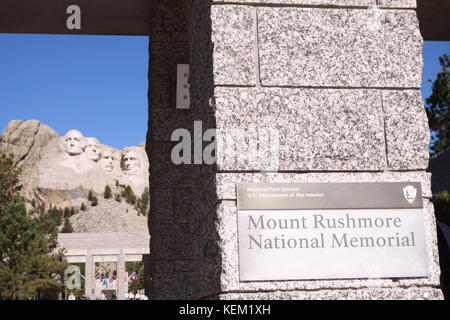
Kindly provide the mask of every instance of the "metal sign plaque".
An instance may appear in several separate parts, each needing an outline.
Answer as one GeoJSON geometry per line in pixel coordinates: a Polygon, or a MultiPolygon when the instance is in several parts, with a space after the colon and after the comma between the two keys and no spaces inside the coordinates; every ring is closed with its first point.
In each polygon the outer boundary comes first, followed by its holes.
{"type": "Polygon", "coordinates": [[[239,259],[240,281],[250,281],[321,279],[379,278],[428,277],[428,271],[421,184],[417,183],[350,183],[272,184],[237,184],[238,213],[239,259]]]}

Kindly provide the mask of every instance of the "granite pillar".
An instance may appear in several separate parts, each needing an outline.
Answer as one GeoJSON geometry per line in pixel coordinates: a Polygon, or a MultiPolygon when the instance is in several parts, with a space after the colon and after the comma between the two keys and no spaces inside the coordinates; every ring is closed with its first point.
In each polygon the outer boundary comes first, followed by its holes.
{"type": "Polygon", "coordinates": [[[125,258],[124,254],[123,249],[120,249],[120,252],[118,256],[117,269],[117,299],[119,300],[123,300],[125,295],[128,291],[127,278],[125,272],[126,269],[125,264],[125,258]]]}
{"type": "Polygon", "coordinates": [[[442,299],[439,287],[439,264],[436,243],[436,230],[430,188],[430,177],[425,171],[428,165],[429,130],[423,102],[420,94],[423,44],[413,0],[393,1],[351,0],[200,0],[170,2],[153,1],[150,51],[149,126],[146,149],[150,158],[151,213],[149,220],[151,239],[149,282],[150,297],[156,299],[442,299]],[[363,279],[339,280],[240,282],[238,270],[236,184],[242,182],[393,182],[397,181],[418,181],[422,183],[429,272],[428,278],[388,279],[373,280],[363,279]],[[201,121],[203,130],[214,128],[224,132],[228,130],[275,130],[280,138],[277,166],[268,168],[265,160],[240,161],[229,159],[210,165],[204,163],[175,165],[171,160],[171,150],[176,143],[171,141],[171,133],[177,128],[184,128],[193,134],[193,121],[201,121]],[[174,107],[175,69],[178,63],[190,63],[190,110],[179,110],[174,107]]]}
{"type": "Polygon", "coordinates": [[[89,249],[86,254],[85,273],[85,296],[90,298],[91,299],[95,299],[95,267],[93,258],[91,253],[89,249]]]}

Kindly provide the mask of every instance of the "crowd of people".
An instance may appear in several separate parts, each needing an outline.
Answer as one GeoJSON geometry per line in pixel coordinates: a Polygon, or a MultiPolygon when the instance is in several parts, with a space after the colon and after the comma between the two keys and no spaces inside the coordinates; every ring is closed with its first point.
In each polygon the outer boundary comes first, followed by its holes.
{"type": "Polygon", "coordinates": [[[136,295],[131,292],[129,293],[125,293],[124,295],[124,299],[127,300],[148,300],[148,297],[144,294],[142,294],[136,293],[136,295]]]}
{"type": "MultiPolygon", "coordinates": [[[[138,293],[134,294],[133,292],[129,292],[124,294],[124,300],[149,300],[147,296],[143,293],[138,293]]],[[[117,300],[117,296],[114,294],[111,295],[102,293],[101,296],[95,298],[95,300],[117,300]]],[[[68,300],[79,300],[73,294],[69,294],[68,300]]],[[[80,299],[81,300],[90,300],[90,298],[83,295],[80,299]]]]}

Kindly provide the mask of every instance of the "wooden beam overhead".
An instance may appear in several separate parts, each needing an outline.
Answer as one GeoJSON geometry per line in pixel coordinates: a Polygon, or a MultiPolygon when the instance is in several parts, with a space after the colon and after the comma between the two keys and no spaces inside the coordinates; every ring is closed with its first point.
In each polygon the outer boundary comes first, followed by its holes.
{"type": "Polygon", "coordinates": [[[435,41],[450,41],[450,0],[417,0],[417,12],[419,20],[421,32],[424,40],[435,41]]]}
{"type": "Polygon", "coordinates": [[[33,33],[54,34],[127,35],[148,35],[150,28],[150,4],[151,0],[0,0],[0,33],[33,33]],[[80,7],[81,11],[81,30],[69,30],[66,25],[67,18],[71,15],[66,13],[67,9],[71,5],[76,5],[80,7]]]}
{"type": "MultiPolygon", "coordinates": [[[[150,9],[152,0],[0,0],[0,33],[37,33],[60,34],[125,35],[149,35],[150,25],[150,9]],[[74,4],[81,8],[81,30],[69,30],[66,26],[66,21],[69,16],[66,12],[67,8],[74,4]]],[[[422,35],[425,40],[438,41],[450,41],[450,0],[417,0],[418,5],[417,10],[422,35]]]]}

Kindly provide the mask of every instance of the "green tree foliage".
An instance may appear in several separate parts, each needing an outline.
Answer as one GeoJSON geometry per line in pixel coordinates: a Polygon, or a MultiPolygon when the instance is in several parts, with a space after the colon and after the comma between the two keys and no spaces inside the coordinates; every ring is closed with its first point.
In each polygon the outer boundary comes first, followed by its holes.
{"type": "Polygon", "coordinates": [[[0,207],[0,299],[26,299],[43,297],[63,290],[64,285],[60,280],[67,263],[62,261],[63,250],[56,251],[57,245],[57,236],[58,232],[55,219],[50,215],[58,211],[62,214],[61,210],[54,208],[50,211],[41,210],[32,218],[26,211],[24,199],[19,196],[17,188],[12,185],[13,181],[18,182],[18,169],[12,165],[4,165],[6,157],[0,156],[2,165],[0,165],[0,174],[2,186],[0,190],[0,196],[3,202],[10,198],[8,203],[2,202],[5,206],[0,207]]]}
{"type": "Polygon", "coordinates": [[[121,196],[125,199],[127,203],[134,205],[137,203],[137,199],[136,196],[133,191],[131,187],[129,185],[125,187],[121,193],[121,196]]]}
{"type": "Polygon", "coordinates": [[[83,202],[81,205],[80,210],[82,211],[86,211],[87,209],[86,204],[83,202]]]}
{"type": "Polygon", "coordinates": [[[118,202],[121,202],[121,195],[120,194],[116,194],[115,196],[115,200],[118,202]]]}
{"type": "Polygon", "coordinates": [[[15,166],[13,162],[13,156],[11,155],[8,156],[2,153],[0,156],[0,211],[5,210],[6,206],[11,202],[15,194],[20,190],[20,186],[18,186],[20,171],[20,169],[15,166]]]}
{"type": "Polygon", "coordinates": [[[69,219],[69,217],[65,217],[64,222],[63,229],[62,227],[61,233],[71,233],[73,232],[73,228],[69,219]]]}
{"type": "Polygon", "coordinates": [[[433,83],[432,88],[432,94],[426,101],[427,106],[426,108],[430,129],[436,132],[436,136],[431,138],[433,145],[431,148],[432,153],[438,153],[450,147],[450,116],[449,112],[450,96],[450,59],[448,55],[444,54],[439,60],[442,68],[442,71],[438,73],[437,78],[433,83]]]}
{"type": "Polygon", "coordinates": [[[111,189],[107,184],[104,191],[104,198],[106,199],[110,199],[112,196],[112,191],[111,189]]]}
{"type": "Polygon", "coordinates": [[[98,198],[93,195],[93,191],[91,190],[90,189],[88,196],[88,201],[92,202],[91,203],[92,208],[93,207],[98,205],[98,198]]]}
{"type": "Polygon", "coordinates": [[[88,201],[92,202],[94,200],[94,196],[92,190],[90,190],[88,194],[88,201]]]}
{"type": "Polygon", "coordinates": [[[129,286],[129,291],[134,293],[135,295],[138,290],[143,290],[144,288],[144,263],[142,262],[127,262],[126,264],[126,268],[129,278],[132,274],[132,273],[136,271],[138,275],[138,278],[134,280],[130,279],[129,286]]]}
{"type": "Polygon", "coordinates": [[[140,199],[139,198],[139,203],[138,208],[141,214],[145,216],[148,214],[149,202],[149,191],[148,187],[146,187],[143,192],[140,199]]]}
{"type": "Polygon", "coordinates": [[[73,216],[75,213],[75,209],[72,207],[70,210],[70,216],[73,216]]]}
{"type": "Polygon", "coordinates": [[[149,189],[150,188],[146,187],[142,195],[142,203],[143,209],[146,213],[149,207],[150,199],[149,189]]]}
{"type": "Polygon", "coordinates": [[[56,226],[60,226],[62,223],[63,216],[64,214],[62,210],[56,207],[51,207],[48,212],[49,217],[55,222],[56,226]]]}
{"type": "Polygon", "coordinates": [[[94,207],[98,205],[98,198],[96,197],[95,196],[91,202],[91,206],[94,207]]]}
{"type": "Polygon", "coordinates": [[[434,205],[435,212],[436,218],[440,220],[450,226],[450,194],[449,192],[445,190],[438,193],[434,195],[432,201],[434,205]]]}
{"type": "Polygon", "coordinates": [[[70,209],[66,207],[64,210],[64,218],[66,218],[70,216],[70,209]]]}

